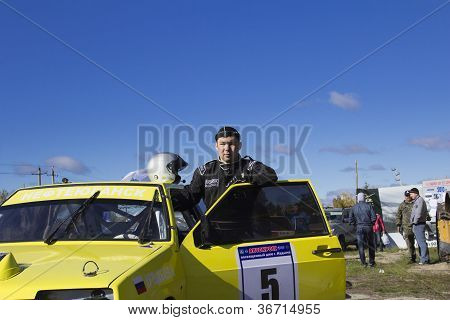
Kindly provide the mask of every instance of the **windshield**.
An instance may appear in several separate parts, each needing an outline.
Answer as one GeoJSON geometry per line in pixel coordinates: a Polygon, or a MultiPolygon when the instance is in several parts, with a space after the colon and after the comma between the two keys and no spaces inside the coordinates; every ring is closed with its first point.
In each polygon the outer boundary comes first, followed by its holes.
{"type": "MultiPolygon", "coordinates": [[[[74,220],[63,234],[58,235],[58,240],[133,240],[137,240],[149,213],[151,205],[151,201],[141,201],[117,199],[96,199],[86,210],[83,215],[74,220]]],[[[37,202],[0,207],[0,242],[43,241],[54,229],[58,225],[78,209],[85,199],[78,200],[65,200],[37,202]]],[[[167,214],[162,208],[160,202],[155,202],[148,231],[152,241],[163,241],[169,239],[169,226],[167,214]]]]}
{"type": "Polygon", "coordinates": [[[244,186],[232,189],[227,194],[211,211],[207,217],[210,228],[209,241],[213,244],[229,244],[245,242],[316,236],[328,234],[328,230],[318,203],[311,189],[307,183],[290,184],[284,185],[270,186],[266,187],[244,186]]]}

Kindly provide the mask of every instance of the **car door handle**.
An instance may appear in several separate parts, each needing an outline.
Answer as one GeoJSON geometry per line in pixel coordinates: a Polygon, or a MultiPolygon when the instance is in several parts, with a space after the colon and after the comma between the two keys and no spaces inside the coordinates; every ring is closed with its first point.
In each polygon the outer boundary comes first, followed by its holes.
{"type": "Polygon", "coordinates": [[[316,254],[327,253],[325,252],[330,253],[338,253],[342,251],[342,249],[340,248],[329,248],[325,249],[317,249],[312,251],[313,254],[316,254]]]}

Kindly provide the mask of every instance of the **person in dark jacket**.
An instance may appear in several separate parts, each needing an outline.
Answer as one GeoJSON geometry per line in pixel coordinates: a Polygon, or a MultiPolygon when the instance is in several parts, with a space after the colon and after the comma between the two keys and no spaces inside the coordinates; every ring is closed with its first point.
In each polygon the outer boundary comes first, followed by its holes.
{"type": "Polygon", "coordinates": [[[365,202],[365,197],[364,193],[358,193],[357,197],[358,203],[351,208],[350,213],[350,224],[356,224],[357,234],[357,242],[361,264],[365,267],[367,267],[367,264],[365,254],[365,247],[368,246],[369,256],[369,263],[370,267],[375,267],[375,249],[373,245],[374,239],[373,226],[376,220],[376,216],[373,207],[369,204],[365,202]]]}
{"type": "Polygon", "coordinates": [[[260,162],[254,160],[249,157],[241,157],[239,153],[241,146],[240,135],[238,131],[232,127],[224,126],[215,134],[216,148],[218,155],[218,159],[210,161],[195,170],[191,183],[181,190],[175,192],[173,198],[173,203],[176,210],[183,210],[194,207],[202,198],[207,208],[211,207],[214,203],[225,191],[231,185],[238,182],[249,182],[253,184],[261,186],[271,184],[277,181],[277,176],[274,170],[260,162]]]}

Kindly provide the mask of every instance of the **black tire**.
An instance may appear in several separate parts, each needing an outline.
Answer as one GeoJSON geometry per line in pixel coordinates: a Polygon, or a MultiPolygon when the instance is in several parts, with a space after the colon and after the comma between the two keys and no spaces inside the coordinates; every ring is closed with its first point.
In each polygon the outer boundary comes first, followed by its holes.
{"type": "Polygon", "coordinates": [[[339,235],[338,239],[339,241],[343,251],[345,251],[347,247],[345,240],[345,239],[344,235],[339,235]]]}

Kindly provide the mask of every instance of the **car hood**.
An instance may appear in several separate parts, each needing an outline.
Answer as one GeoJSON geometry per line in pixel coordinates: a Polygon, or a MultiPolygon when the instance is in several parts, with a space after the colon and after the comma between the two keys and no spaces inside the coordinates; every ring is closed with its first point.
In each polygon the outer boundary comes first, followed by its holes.
{"type": "Polygon", "coordinates": [[[0,299],[34,299],[38,291],[43,290],[90,288],[106,288],[120,275],[143,259],[151,255],[162,247],[162,245],[140,246],[136,241],[98,241],[94,243],[85,241],[61,241],[51,245],[40,243],[28,243],[0,244],[0,252],[5,253],[11,252],[20,269],[20,273],[8,279],[0,281],[0,299]],[[99,266],[95,276],[86,276],[83,272],[83,268],[88,261],[92,261],[85,266],[87,272],[96,270],[95,264],[99,266]]]}

